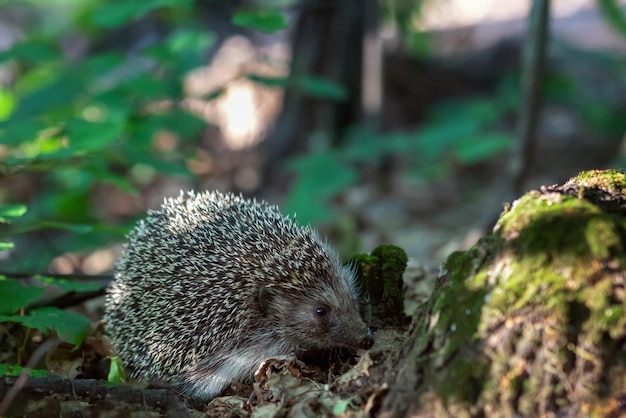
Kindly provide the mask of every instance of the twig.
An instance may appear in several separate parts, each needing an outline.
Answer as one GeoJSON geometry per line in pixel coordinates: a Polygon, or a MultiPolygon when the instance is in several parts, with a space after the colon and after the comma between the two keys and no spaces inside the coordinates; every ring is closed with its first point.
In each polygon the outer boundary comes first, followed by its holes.
{"type": "Polygon", "coordinates": [[[549,24],[549,0],[533,0],[529,17],[528,32],[524,46],[522,61],[522,99],[517,127],[517,148],[510,161],[510,169],[513,179],[512,191],[518,196],[523,192],[524,183],[529,173],[536,146],[536,136],[538,116],[541,110],[543,79],[549,24]]]}
{"type": "Polygon", "coordinates": [[[32,310],[43,307],[55,307],[62,309],[78,305],[83,302],[104,295],[106,292],[105,287],[97,290],[82,292],[71,291],[52,299],[48,299],[37,301],[29,305],[25,312],[27,313],[32,310]]]}

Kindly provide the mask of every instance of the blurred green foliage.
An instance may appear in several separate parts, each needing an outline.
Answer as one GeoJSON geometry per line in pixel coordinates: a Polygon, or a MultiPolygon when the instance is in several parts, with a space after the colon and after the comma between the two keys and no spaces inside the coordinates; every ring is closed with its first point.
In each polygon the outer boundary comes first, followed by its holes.
{"type": "Polygon", "coordinates": [[[28,286],[0,275],[0,323],[7,322],[19,323],[29,328],[37,329],[44,333],[52,330],[64,341],[78,346],[86,335],[91,320],[82,315],[54,307],[43,307],[30,310],[26,315],[18,313],[25,309],[32,303],[40,299],[44,293],[45,286],[53,286],[66,291],[81,291],[97,289],[101,286],[94,283],[79,283],[65,280],[61,281],[51,278],[37,277],[28,286]]]}
{"type": "Polygon", "coordinates": [[[428,56],[431,46],[428,32],[420,28],[418,22],[420,22],[423,7],[426,1],[404,0],[381,0],[381,9],[382,19],[387,25],[391,25],[399,34],[402,42],[406,49],[416,56],[424,57],[428,56]]]}
{"type": "Polygon", "coordinates": [[[503,88],[498,96],[486,98],[477,97],[469,99],[445,101],[431,109],[430,114],[417,130],[408,132],[376,133],[358,126],[348,133],[345,145],[339,148],[328,148],[292,159],[288,168],[297,173],[297,179],[289,193],[286,208],[287,213],[297,213],[298,221],[304,224],[320,222],[330,222],[336,216],[329,204],[329,199],[357,183],[363,165],[373,167],[380,163],[382,157],[389,156],[400,158],[408,168],[407,175],[428,181],[439,179],[451,174],[455,166],[479,163],[511,148],[513,144],[513,137],[497,128],[500,120],[515,109],[515,92],[503,88]]]}
{"type": "Polygon", "coordinates": [[[280,12],[273,10],[257,10],[253,11],[242,11],[236,14],[233,19],[234,24],[258,30],[259,31],[267,33],[271,33],[288,28],[287,27],[287,22],[285,17],[280,12]]]}
{"type": "MultiPolygon", "coordinates": [[[[96,1],[58,2],[30,2],[32,7],[50,7],[50,17],[42,9],[33,13],[41,22],[28,28],[28,34],[0,55],[0,64],[14,72],[14,85],[0,89],[0,143],[3,147],[0,174],[4,179],[27,174],[38,187],[27,203],[29,211],[3,232],[10,235],[52,228],[68,231],[67,238],[55,242],[55,250],[44,254],[33,251],[11,262],[10,270],[44,271],[53,257],[66,251],[94,248],[121,238],[129,226],[104,226],[92,199],[93,190],[105,183],[133,195],[157,173],[178,176],[191,176],[184,162],[194,148],[189,143],[197,139],[206,122],[195,117],[181,107],[184,76],[205,61],[207,50],[214,42],[213,34],[194,24],[176,26],[179,21],[190,22],[192,0],[149,0],[137,3],[96,1]],[[163,33],[163,37],[134,48],[113,44],[107,47],[96,47],[107,41],[108,33],[155,13],[161,22],[177,28],[163,33]],[[72,51],[64,49],[63,40],[79,36],[94,49],[79,57],[72,57],[72,51]],[[155,144],[154,137],[163,131],[175,135],[180,146],[166,149],[155,144]],[[47,23],[65,20],[64,25],[52,26],[47,23]]],[[[2,6],[6,9],[21,6],[5,1],[2,6]]],[[[0,192],[0,202],[13,198],[0,192]]]]}
{"type": "Polygon", "coordinates": [[[622,5],[615,0],[597,0],[599,8],[607,22],[617,31],[626,39],[626,16],[623,12],[622,5]]]}

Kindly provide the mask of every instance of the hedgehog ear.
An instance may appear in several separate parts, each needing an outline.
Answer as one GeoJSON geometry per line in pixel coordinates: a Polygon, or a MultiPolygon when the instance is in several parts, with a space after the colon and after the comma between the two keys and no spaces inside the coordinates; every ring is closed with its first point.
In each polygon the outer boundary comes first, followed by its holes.
{"type": "Polygon", "coordinates": [[[265,286],[260,286],[258,293],[258,299],[259,305],[263,314],[263,315],[267,316],[272,309],[275,304],[276,300],[276,295],[274,291],[271,287],[265,286]]]}

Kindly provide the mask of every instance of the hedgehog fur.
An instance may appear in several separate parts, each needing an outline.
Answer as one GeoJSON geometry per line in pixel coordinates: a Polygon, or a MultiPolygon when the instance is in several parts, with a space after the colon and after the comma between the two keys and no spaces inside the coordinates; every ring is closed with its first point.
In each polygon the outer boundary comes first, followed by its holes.
{"type": "Polygon", "coordinates": [[[310,227],[300,227],[291,219],[282,215],[277,207],[231,194],[182,192],[179,197],[166,199],[160,210],[153,211],[131,231],[121,258],[115,268],[115,277],[106,295],[106,327],[117,353],[135,378],[168,382],[184,393],[210,400],[235,380],[249,381],[262,362],[268,358],[292,357],[311,349],[350,348],[367,348],[373,343],[367,327],[359,315],[353,271],[341,265],[339,257],[310,227]]]}

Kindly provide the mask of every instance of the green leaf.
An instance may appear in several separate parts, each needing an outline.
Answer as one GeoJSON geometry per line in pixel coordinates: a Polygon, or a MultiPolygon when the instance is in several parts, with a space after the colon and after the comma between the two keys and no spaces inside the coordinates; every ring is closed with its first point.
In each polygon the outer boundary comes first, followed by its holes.
{"type": "Polygon", "coordinates": [[[30,369],[17,365],[9,365],[0,363],[0,376],[7,376],[16,377],[20,375],[23,371],[27,372],[28,376],[33,377],[43,377],[48,375],[50,373],[46,370],[42,369],[30,369]]]}
{"type": "Polygon", "coordinates": [[[119,138],[124,128],[124,120],[100,122],[89,122],[81,119],[77,119],[69,122],[66,128],[69,136],[72,148],[83,151],[99,151],[105,148],[112,142],[119,138]]]}
{"type": "Polygon", "coordinates": [[[301,225],[307,225],[325,221],[330,221],[335,217],[335,213],[329,206],[327,201],[311,194],[311,185],[306,181],[298,181],[291,186],[289,194],[285,203],[284,212],[294,216],[297,223],[301,225]]]}
{"type": "Polygon", "coordinates": [[[239,12],[235,13],[232,20],[233,24],[245,27],[267,33],[271,33],[288,28],[287,27],[287,20],[280,12],[268,10],[256,10],[258,11],[239,12]]]}
{"type": "Polygon", "coordinates": [[[93,16],[93,23],[97,26],[108,28],[113,28],[121,26],[135,18],[141,16],[143,9],[141,6],[133,2],[110,2],[112,3],[104,2],[93,16]]]}
{"type": "Polygon", "coordinates": [[[78,96],[85,94],[86,86],[88,81],[85,73],[79,70],[70,71],[64,68],[50,68],[50,73],[49,80],[45,80],[45,84],[36,87],[18,101],[18,106],[9,121],[14,121],[18,123],[29,123],[31,118],[41,118],[41,115],[54,116],[55,120],[60,122],[74,112],[73,106],[78,96]]]}
{"type": "Polygon", "coordinates": [[[95,25],[105,28],[117,28],[131,21],[142,17],[149,12],[159,8],[172,7],[180,8],[187,7],[192,4],[192,0],[143,0],[140,2],[125,2],[121,1],[113,2],[102,2],[96,10],[91,14],[95,25]]]}
{"type": "Polygon", "coordinates": [[[545,97],[552,100],[561,100],[568,101],[572,96],[576,94],[576,86],[572,79],[563,74],[549,73],[544,77],[544,86],[543,88],[545,97]]]}
{"type": "Polygon", "coordinates": [[[131,162],[149,162],[144,158],[147,153],[153,152],[148,148],[152,147],[154,135],[162,131],[176,132],[182,141],[195,138],[206,127],[207,123],[203,120],[194,115],[182,110],[173,110],[163,114],[154,114],[146,116],[129,127],[129,136],[133,138],[132,143],[128,141],[123,145],[128,148],[133,148],[132,154],[124,153],[128,156],[137,156],[137,158],[132,157],[131,162]]]}
{"type": "Polygon", "coordinates": [[[254,82],[268,87],[277,88],[283,88],[287,87],[290,83],[290,78],[282,76],[273,77],[265,76],[257,74],[247,74],[246,78],[254,82]]]}
{"type": "Polygon", "coordinates": [[[622,6],[618,4],[617,0],[598,0],[599,9],[602,13],[604,17],[612,28],[618,32],[622,37],[626,38],[626,16],[622,10],[622,6]]]}
{"type": "Polygon", "coordinates": [[[0,121],[6,120],[11,114],[15,108],[16,104],[14,95],[10,91],[6,90],[0,88],[0,121]]]}
{"type": "Polygon", "coordinates": [[[40,298],[44,291],[44,289],[40,287],[24,286],[19,281],[7,279],[5,276],[0,276],[0,315],[12,314],[23,308],[27,307],[31,303],[40,298]]]}
{"type": "MultiPolygon", "coordinates": [[[[88,172],[66,168],[59,168],[55,174],[59,175],[58,183],[62,184],[65,189],[65,193],[51,193],[45,194],[46,198],[42,205],[45,204],[45,208],[42,208],[47,217],[57,222],[68,222],[79,225],[86,224],[91,225],[91,218],[89,214],[90,190],[94,183],[94,179],[90,177],[88,172]],[[67,178],[74,171],[74,179],[67,178]]],[[[46,224],[36,226],[46,228],[51,227],[46,224]]],[[[43,215],[40,215],[38,220],[42,220],[43,215]]]]}
{"type": "Polygon", "coordinates": [[[332,414],[335,416],[340,416],[345,414],[349,409],[354,408],[354,406],[352,402],[352,399],[342,399],[344,400],[337,401],[333,406],[332,410],[332,414]]]}
{"type": "Polygon", "coordinates": [[[355,183],[357,176],[355,169],[343,161],[338,153],[323,152],[293,159],[289,161],[288,167],[298,173],[297,179],[293,184],[287,200],[285,209],[287,213],[295,213],[299,223],[306,224],[329,220],[333,218],[333,211],[329,209],[327,199],[355,183]]]}
{"type": "Polygon", "coordinates": [[[20,145],[26,142],[32,141],[38,137],[40,132],[45,128],[44,124],[35,121],[15,120],[10,119],[0,123],[0,143],[11,146],[14,145],[20,145]]]}
{"type": "Polygon", "coordinates": [[[4,160],[5,165],[19,168],[25,171],[46,171],[51,172],[56,169],[61,169],[72,164],[77,164],[80,162],[80,158],[85,156],[85,152],[69,148],[65,148],[61,150],[38,155],[33,157],[13,158],[8,158],[4,160]]]}
{"type": "Polygon", "coordinates": [[[497,153],[510,149],[514,145],[514,140],[510,135],[502,134],[483,134],[466,138],[457,144],[454,151],[456,158],[460,161],[466,164],[472,164],[480,162],[492,157],[497,153]]]}
{"type": "Polygon", "coordinates": [[[54,278],[55,277],[40,276],[36,276],[36,279],[40,281],[45,285],[52,285],[66,291],[83,292],[93,291],[98,290],[103,288],[103,284],[95,282],[88,282],[75,280],[54,278]]]}
{"type": "Polygon", "coordinates": [[[20,323],[27,327],[37,329],[44,333],[53,330],[64,341],[72,344],[76,346],[80,345],[87,333],[90,321],[86,316],[52,307],[46,307],[33,310],[28,316],[0,316],[0,322],[15,322],[20,323]]]}
{"type": "Polygon", "coordinates": [[[112,357],[108,357],[110,360],[110,367],[107,379],[108,382],[117,384],[122,383],[126,381],[126,374],[124,369],[123,364],[120,358],[116,356],[112,357]]]}
{"type": "Polygon", "coordinates": [[[28,375],[31,377],[44,377],[50,374],[50,373],[48,370],[44,369],[25,369],[28,371],[28,375]]]}
{"type": "Polygon", "coordinates": [[[206,122],[198,117],[186,111],[178,109],[159,116],[159,121],[162,130],[166,130],[174,132],[180,136],[182,140],[186,140],[194,138],[197,135],[207,126],[206,122]]]}
{"type": "Polygon", "coordinates": [[[363,126],[351,128],[347,134],[347,146],[341,150],[341,155],[352,162],[377,163],[385,152],[399,152],[405,154],[410,150],[409,146],[412,142],[409,140],[407,135],[399,132],[395,133],[386,133],[381,135],[363,126]]]}
{"type": "Polygon", "coordinates": [[[85,167],[91,174],[101,182],[110,184],[115,186],[126,193],[136,195],[138,191],[134,184],[130,180],[127,176],[118,174],[107,169],[99,166],[94,165],[89,167],[85,167]]]}
{"type": "Polygon", "coordinates": [[[94,228],[93,225],[81,224],[70,223],[57,221],[41,220],[17,229],[16,233],[23,233],[48,228],[65,230],[73,232],[77,234],[82,234],[91,232],[94,228]]]}
{"type": "Polygon", "coordinates": [[[0,251],[3,251],[14,248],[14,244],[11,242],[0,242],[0,251]]]}
{"type": "Polygon", "coordinates": [[[136,164],[143,164],[152,167],[162,174],[173,175],[178,175],[187,177],[191,175],[189,171],[180,157],[172,161],[165,161],[165,156],[153,155],[154,151],[143,148],[137,147],[135,145],[127,142],[123,148],[124,153],[128,159],[136,164]]]}
{"type": "Polygon", "coordinates": [[[451,122],[470,120],[482,127],[495,122],[500,118],[503,111],[501,104],[489,98],[478,97],[469,99],[454,99],[443,102],[435,107],[430,111],[429,118],[430,123],[436,125],[453,123],[451,122]],[[453,119],[450,115],[454,115],[453,119]]]}
{"type": "Polygon", "coordinates": [[[169,35],[165,41],[151,46],[143,50],[143,54],[152,61],[156,61],[161,68],[161,74],[159,82],[162,83],[162,87],[168,87],[171,95],[177,97],[181,97],[185,96],[182,85],[182,75],[199,66],[204,65],[208,49],[214,44],[216,37],[212,32],[204,30],[178,29],[169,35]]]}
{"type": "Polygon", "coordinates": [[[473,135],[480,131],[481,125],[478,121],[468,118],[450,119],[447,124],[439,123],[431,123],[416,133],[411,142],[417,146],[419,150],[420,158],[426,161],[432,161],[440,158],[447,151],[451,151],[455,145],[465,138],[473,135]]]}
{"type": "MultiPolygon", "coordinates": [[[[421,58],[426,59],[432,56],[432,37],[431,33],[423,31],[412,29],[407,35],[406,45],[408,49],[413,56],[421,58]]],[[[410,27],[415,27],[412,23],[410,27]]]]}
{"type": "MultiPolygon", "coordinates": [[[[154,100],[169,99],[176,96],[176,91],[175,87],[176,83],[166,82],[160,79],[156,78],[149,74],[140,74],[130,78],[119,85],[119,90],[125,94],[124,99],[127,103],[129,98],[136,98],[139,102],[143,103],[154,100]]],[[[114,96],[106,95],[99,99],[111,101],[118,98],[114,96]]],[[[117,103],[113,103],[114,106],[121,106],[117,103]]]]}
{"type": "Polygon", "coordinates": [[[176,53],[185,53],[189,51],[200,52],[206,50],[206,48],[210,47],[214,39],[214,35],[208,32],[184,29],[186,30],[179,30],[175,32],[168,38],[167,43],[171,50],[176,53]]]}
{"type": "Polygon", "coordinates": [[[310,75],[297,77],[293,82],[305,93],[312,97],[337,101],[344,101],[348,99],[348,92],[346,88],[340,84],[322,77],[310,75]]]}
{"type": "Polygon", "coordinates": [[[9,60],[25,60],[40,63],[61,57],[59,51],[52,48],[51,43],[43,40],[33,39],[28,39],[13,45],[9,50],[0,52],[0,63],[9,60]]]}
{"type": "Polygon", "coordinates": [[[356,179],[356,173],[354,169],[346,165],[341,159],[339,154],[331,152],[322,152],[314,154],[290,159],[288,166],[295,170],[299,175],[299,181],[307,181],[312,188],[312,192],[323,197],[329,197],[353,184],[356,179]]]}
{"type": "Polygon", "coordinates": [[[7,205],[0,205],[0,222],[8,223],[13,221],[15,219],[19,218],[24,215],[27,211],[27,207],[25,205],[17,204],[7,205]]]}
{"type": "Polygon", "coordinates": [[[53,221],[47,221],[39,221],[38,224],[41,228],[50,228],[66,230],[79,234],[87,233],[93,231],[93,226],[84,224],[76,224],[63,222],[53,221]]]}

